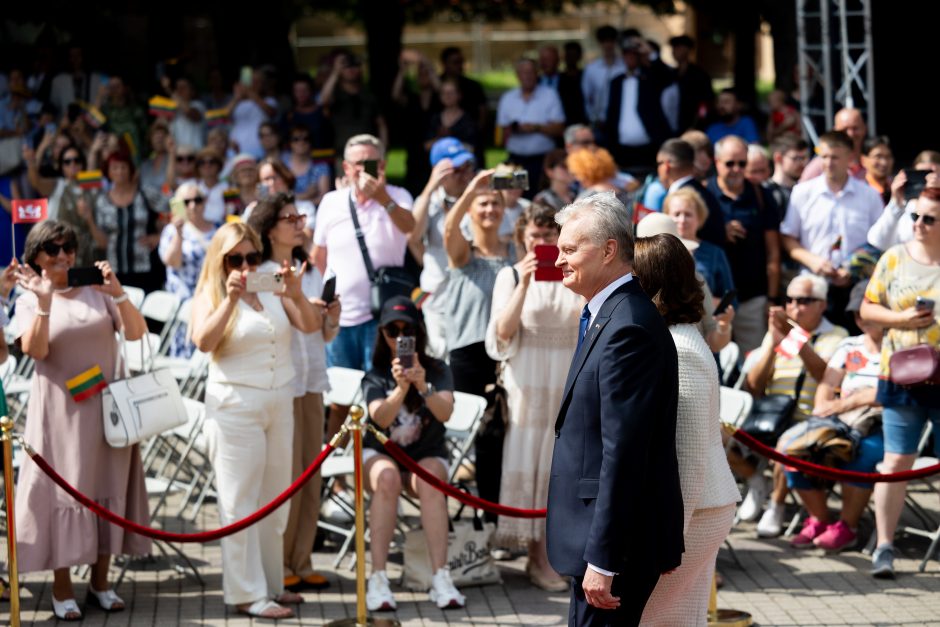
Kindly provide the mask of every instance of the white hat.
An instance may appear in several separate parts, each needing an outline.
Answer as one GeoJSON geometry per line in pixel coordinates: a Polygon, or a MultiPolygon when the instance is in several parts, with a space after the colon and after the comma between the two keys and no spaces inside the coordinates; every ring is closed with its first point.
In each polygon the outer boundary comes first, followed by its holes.
{"type": "Polygon", "coordinates": [[[696,250],[699,246],[698,242],[680,237],[678,231],[675,221],[670,217],[662,213],[657,212],[646,215],[638,224],[636,231],[636,237],[649,237],[660,234],[669,234],[678,238],[689,251],[690,253],[696,250]]]}

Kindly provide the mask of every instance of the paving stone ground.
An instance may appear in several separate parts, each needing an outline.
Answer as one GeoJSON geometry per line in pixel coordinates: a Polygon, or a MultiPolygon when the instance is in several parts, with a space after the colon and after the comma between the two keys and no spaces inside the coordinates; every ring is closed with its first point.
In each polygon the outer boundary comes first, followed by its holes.
{"type": "MultiPolygon", "coordinates": [[[[792,551],[784,539],[757,540],[753,525],[741,523],[728,538],[739,565],[727,548],[721,551],[718,564],[725,583],[719,594],[719,607],[749,611],[758,625],[940,626],[940,564],[933,559],[923,574],[916,570],[929,542],[916,536],[899,536],[898,578],[893,581],[875,580],[868,575],[869,558],[857,550],[830,557],[814,551],[792,551]]],[[[206,586],[168,566],[165,558],[133,563],[118,591],[129,604],[124,613],[110,615],[88,607],[83,624],[92,626],[251,625],[272,624],[238,615],[223,605],[221,586],[221,559],[218,541],[205,545],[184,545],[185,552],[197,565],[206,586]]],[[[504,584],[464,589],[468,605],[462,610],[441,611],[427,601],[426,595],[408,592],[393,584],[399,609],[394,615],[405,627],[449,625],[566,625],[568,594],[547,593],[531,586],[524,574],[525,559],[521,557],[499,564],[504,584]]],[[[330,580],[331,587],[321,592],[305,594],[306,602],[298,608],[298,617],[277,624],[317,626],[355,615],[355,573],[344,564],[341,569],[331,569],[335,548],[328,544],[324,550],[314,554],[315,563],[330,580]]],[[[51,573],[36,573],[23,576],[22,625],[47,625],[56,623],[51,610],[51,573]]],[[[936,518],[940,519],[940,504],[936,494],[915,487],[915,497],[936,518]]],[[[211,528],[219,523],[214,505],[205,505],[198,520],[200,528],[211,528]]],[[[82,601],[87,587],[87,577],[76,575],[77,598],[82,601]]],[[[168,528],[196,530],[195,526],[182,526],[175,518],[163,521],[168,528]]],[[[867,515],[862,528],[863,542],[872,530],[871,517],[867,515]]],[[[9,624],[9,605],[1,604],[0,623],[9,624]]],[[[392,563],[388,569],[393,582],[400,574],[400,565],[392,563]]],[[[0,550],[6,556],[6,541],[0,541],[0,550]]]]}

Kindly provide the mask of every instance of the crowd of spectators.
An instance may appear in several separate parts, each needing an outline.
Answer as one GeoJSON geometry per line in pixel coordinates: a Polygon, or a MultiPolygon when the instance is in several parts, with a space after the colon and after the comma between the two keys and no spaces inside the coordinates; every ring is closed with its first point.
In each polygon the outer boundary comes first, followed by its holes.
{"type": "MultiPolygon", "coordinates": [[[[554,282],[537,278],[545,263],[539,251],[558,242],[557,211],[577,200],[616,198],[623,220],[697,278],[695,315],[671,316],[682,303],[658,303],[690,361],[735,342],[748,357],[743,386],[756,398],[777,394],[797,397],[788,424],[841,415],[860,408],[879,410],[846,469],[910,469],[926,422],[940,428],[940,397],[933,387],[907,387],[891,382],[890,356],[901,349],[940,343],[940,225],[940,153],[925,149],[908,169],[897,170],[888,137],[870,137],[861,111],[841,109],[812,152],[800,133],[798,105],[779,90],[770,95],[766,114],[741,101],[733,87],[714,94],[708,74],[691,60],[695,42],[686,35],[669,40],[675,68],[637,31],[602,27],[595,33],[601,55],[581,68],[582,45],[546,46],[513,64],[520,85],[501,94],[493,112],[480,84],[465,75],[462,51],[445,48],[439,72],[431,58],[403,51],[387,112],[363,79],[362,60],[345,49],[329,55],[316,77],[296,76],[287,102],[277,90],[273,68],[254,68],[228,91],[217,72],[204,96],[188,76],[164,76],[146,108],[121,76],[103,76],[86,67],[81,48],[73,48],[62,74],[35,76],[10,67],[0,99],[0,141],[17,143],[0,182],[0,205],[18,198],[48,198],[48,221],[30,232],[22,264],[11,263],[18,283],[14,327],[19,349],[38,361],[26,434],[70,414],[38,407],[61,393],[72,372],[58,358],[57,336],[91,346],[97,336],[68,334],[56,320],[84,302],[104,336],[122,325],[129,340],[139,334],[139,312],[123,304],[121,285],[168,291],[193,302],[193,324],[170,339],[173,356],[210,352],[207,424],[223,522],[239,519],[282,490],[344,421],[348,407],[322,407],[327,365],[366,371],[363,387],[372,421],[431,472],[446,477],[443,424],[453,411],[455,391],[486,396],[499,377],[508,394],[507,435],[488,433],[475,443],[476,485],[481,497],[516,507],[545,507],[552,445],[551,430],[583,301],[554,282]],[[386,172],[390,116],[407,124],[407,175],[403,186],[390,184],[386,172]],[[526,173],[528,187],[496,189],[505,172],[484,167],[492,113],[512,180],[526,173]],[[96,264],[110,281],[104,292],[81,289],[66,296],[65,269],[96,264]],[[243,290],[246,271],[281,273],[282,297],[243,290]],[[376,275],[402,286],[393,299],[376,302],[376,275]],[[410,366],[396,355],[401,335],[418,338],[410,366]],[[794,353],[780,348],[795,327],[807,336],[794,353]],[[328,277],[336,279],[336,302],[317,299],[328,277]],[[684,246],[674,247],[655,233],[675,234],[684,246]]],[[[293,589],[323,585],[308,560],[319,503],[318,485],[283,513],[223,544],[225,601],[254,616],[287,617],[293,589]]],[[[811,515],[791,544],[838,550],[852,547],[872,486],[845,484],[840,518],[829,516],[823,486],[775,465],[772,488],[752,452],[732,445],[727,460],[748,491],[737,518],[754,522],[761,537],[781,535],[788,489],[795,489],[811,515]]],[[[445,516],[438,494],[408,476],[373,443],[367,449],[373,544],[368,603],[371,611],[396,607],[384,569],[399,493],[407,487],[419,496],[434,572],[431,599],[443,608],[465,603],[444,568],[445,516]]],[[[109,535],[97,545],[62,556],[23,552],[26,569],[55,568],[54,603],[72,598],[67,566],[92,561],[98,603],[115,609],[124,603],[106,591],[107,554],[147,548],[109,535]]],[[[555,591],[566,586],[545,558],[544,523],[499,518],[495,545],[529,552],[527,574],[536,585],[555,591]]],[[[878,540],[873,573],[893,576],[893,534],[903,502],[904,483],[874,488],[878,540]]],[[[33,474],[23,474],[20,511],[56,519],[33,474]]],[[[36,533],[40,545],[69,530],[95,539],[91,520],[63,521],[36,533]]],[[[24,251],[26,227],[0,237],[0,259],[24,251]]],[[[711,547],[727,511],[699,529],[711,547]]],[[[732,504],[725,493],[714,502],[689,500],[692,509],[732,504]]],[[[81,613],[75,603],[55,606],[61,618],[81,613]]],[[[122,484],[129,509],[141,486],[122,484]]],[[[711,362],[694,362],[705,376],[714,376],[711,362]]],[[[99,359],[105,370],[115,356],[106,350],[99,359]]],[[[16,281],[3,281],[5,302],[16,281]]],[[[106,464],[140,464],[134,456],[106,464]]]]}

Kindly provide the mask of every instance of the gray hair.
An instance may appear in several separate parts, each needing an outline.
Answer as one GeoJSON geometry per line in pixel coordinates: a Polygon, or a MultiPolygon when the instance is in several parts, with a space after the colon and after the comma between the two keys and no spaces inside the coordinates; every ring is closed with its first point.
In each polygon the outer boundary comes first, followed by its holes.
{"type": "Polygon", "coordinates": [[[828,291],[828,282],[823,278],[814,274],[801,274],[792,279],[788,285],[788,292],[790,287],[802,283],[809,283],[811,288],[811,293],[813,297],[823,301],[827,301],[828,291]]]}
{"type": "Polygon", "coordinates": [[[574,124],[567,127],[564,131],[564,144],[570,144],[574,143],[576,134],[582,130],[586,130],[591,131],[593,137],[593,132],[591,128],[586,125],[582,124],[574,124]]]}
{"type": "Polygon", "coordinates": [[[634,239],[627,209],[613,192],[600,192],[579,199],[565,207],[555,215],[555,221],[562,227],[568,222],[588,217],[592,220],[588,235],[596,245],[603,246],[610,238],[616,241],[620,258],[624,262],[632,264],[634,255],[634,239]]]}
{"type": "Polygon", "coordinates": [[[385,147],[381,140],[370,134],[360,134],[352,136],[348,139],[345,145],[343,155],[344,160],[348,160],[346,156],[348,152],[352,147],[362,145],[374,147],[378,151],[380,160],[385,158],[385,147]]]}
{"type": "Polygon", "coordinates": [[[762,157],[770,162],[772,159],[770,152],[768,149],[759,144],[752,143],[747,145],[747,159],[750,160],[758,157],[762,157]]]}
{"type": "Polygon", "coordinates": [[[718,140],[715,144],[714,151],[715,155],[721,154],[722,150],[727,146],[734,144],[736,144],[747,150],[748,143],[742,138],[736,135],[728,135],[718,140]]]}
{"type": "Polygon", "coordinates": [[[175,191],[172,199],[177,200],[182,199],[184,194],[192,190],[201,191],[197,183],[192,181],[188,181],[181,184],[175,191]]]}

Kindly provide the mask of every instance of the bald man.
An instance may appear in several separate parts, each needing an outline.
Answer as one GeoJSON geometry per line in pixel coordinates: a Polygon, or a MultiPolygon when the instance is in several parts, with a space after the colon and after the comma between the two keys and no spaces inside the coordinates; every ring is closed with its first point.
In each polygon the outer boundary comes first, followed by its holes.
{"type": "MultiPolygon", "coordinates": [[[[862,147],[868,133],[867,125],[862,114],[858,109],[848,108],[842,108],[835,114],[833,130],[845,132],[852,140],[854,146],[848,174],[865,182],[867,172],[860,162],[862,147]]],[[[810,162],[804,170],[800,178],[800,183],[817,177],[823,173],[823,167],[821,159],[816,155],[810,162]]]]}

